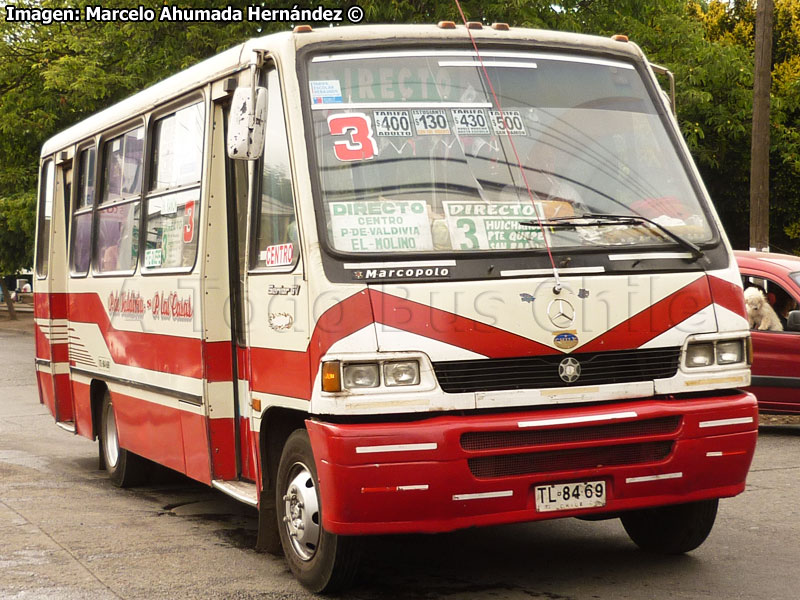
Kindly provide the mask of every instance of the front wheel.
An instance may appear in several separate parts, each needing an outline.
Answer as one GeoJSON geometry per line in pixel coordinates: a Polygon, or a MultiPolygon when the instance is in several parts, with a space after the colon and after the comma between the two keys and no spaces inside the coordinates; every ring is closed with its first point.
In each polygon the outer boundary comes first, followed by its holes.
{"type": "Polygon", "coordinates": [[[120,447],[116,422],[115,412],[110,393],[106,389],[101,411],[101,423],[99,435],[100,450],[106,470],[112,483],[118,487],[128,487],[141,484],[146,480],[149,470],[150,463],[143,458],[120,447]]]}
{"type": "Polygon", "coordinates": [[[663,554],[681,554],[694,550],[702,544],[710,533],[715,521],[718,505],[718,498],[692,503],[632,511],[621,516],[622,523],[631,540],[643,550],[663,554]]]}
{"type": "Polygon", "coordinates": [[[282,453],[277,474],[276,491],[276,509],[281,544],[291,571],[303,586],[315,593],[331,593],[349,586],[356,575],[360,556],[358,539],[350,537],[340,536],[327,532],[322,526],[321,507],[316,468],[308,435],[305,430],[297,430],[289,436],[282,453]]]}

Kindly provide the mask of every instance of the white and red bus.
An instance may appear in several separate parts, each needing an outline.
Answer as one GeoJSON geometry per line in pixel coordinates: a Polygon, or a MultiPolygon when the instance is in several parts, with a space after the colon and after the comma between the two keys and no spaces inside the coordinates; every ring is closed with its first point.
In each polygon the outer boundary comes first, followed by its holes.
{"type": "Polygon", "coordinates": [[[651,66],[636,45],[620,35],[612,39],[496,26],[304,27],[244,43],[147,89],[53,137],[43,146],[35,273],[36,363],[40,396],[62,428],[99,442],[101,464],[119,487],[140,482],[152,460],[260,508],[259,547],[284,553],[294,574],[314,592],[342,587],[354,574],[360,535],[442,531],[466,527],[565,517],[620,518],[634,542],[648,550],[680,554],[701,545],[713,526],[719,499],[742,493],[757,439],[757,402],[740,388],[750,384],[749,334],[739,275],[727,240],[651,66]]]}

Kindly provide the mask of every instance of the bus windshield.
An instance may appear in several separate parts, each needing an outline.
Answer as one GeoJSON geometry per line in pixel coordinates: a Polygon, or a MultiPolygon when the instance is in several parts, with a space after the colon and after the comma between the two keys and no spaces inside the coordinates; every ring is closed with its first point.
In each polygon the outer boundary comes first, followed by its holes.
{"type": "Polygon", "coordinates": [[[627,215],[644,217],[697,245],[713,238],[705,212],[640,76],[630,62],[572,54],[491,50],[481,52],[482,63],[473,51],[452,50],[404,51],[317,55],[310,60],[308,89],[326,235],[329,246],[343,253],[375,253],[509,251],[543,247],[545,233],[551,246],[629,246],[641,244],[674,244],[674,240],[653,226],[599,222],[545,230],[530,224],[538,219],[580,220],[581,215],[627,215]],[[494,90],[487,86],[484,66],[494,90]]]}

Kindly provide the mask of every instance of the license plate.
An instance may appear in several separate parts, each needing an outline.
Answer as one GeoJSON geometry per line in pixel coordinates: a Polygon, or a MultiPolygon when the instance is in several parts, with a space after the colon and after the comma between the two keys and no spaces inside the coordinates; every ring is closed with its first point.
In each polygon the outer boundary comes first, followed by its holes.
{"type": "Polygon", "coordinates": [[[541,512],[567,510],[584,508],[601,507],[606,505],[606,486],[605,481],[589,481],[539,486],[535,486],[535,493],[536,511],[541,512]]]}

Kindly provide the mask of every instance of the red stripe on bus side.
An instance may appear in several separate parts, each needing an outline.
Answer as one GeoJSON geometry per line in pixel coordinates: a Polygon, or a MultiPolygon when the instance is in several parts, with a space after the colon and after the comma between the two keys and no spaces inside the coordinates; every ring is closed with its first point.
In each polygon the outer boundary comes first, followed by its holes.
{"type": "Polygon", "coordinates": [[[35,357],[46,360],[51,360],[51,351],[49,342],[38,324],[35,324],[34,331],[35,329],[35,357]]]}

